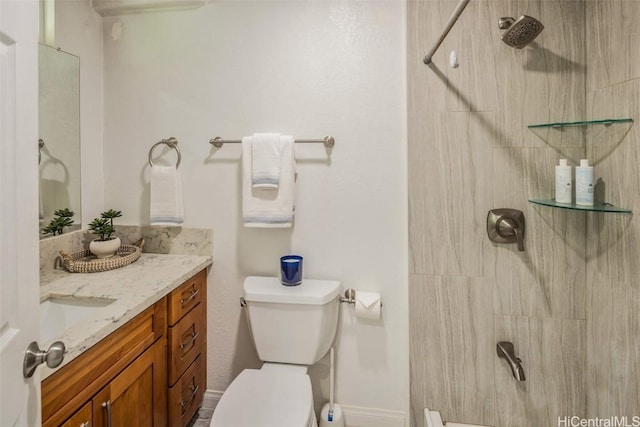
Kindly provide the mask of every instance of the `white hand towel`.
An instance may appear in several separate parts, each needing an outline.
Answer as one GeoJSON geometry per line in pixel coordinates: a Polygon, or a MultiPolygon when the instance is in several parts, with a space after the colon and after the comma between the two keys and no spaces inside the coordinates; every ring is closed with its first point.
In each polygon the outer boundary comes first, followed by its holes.
{"type": "Polygon", "coordinates": [[[171,226],[182,226],[184,219],[183,201],[181,180],[179,172],[175,166],[162,166],[154,165],[151,169],[150,208],[150,221],[151,225],[171,226]]]}
{"type": "Polygon", "coordinates": [[[278,189],[280,178],[280,134],[276,133],[255,133],[252,138],[251,162],[252,178],[252,184],[253,188],[259,188],[278,189]]]}
{"type": "Polygon", "coordinates": [[[292,136],[280,136],[279,152],[280,160],[280,181],[277,190],[252,187],[252,169],[251,165],[252,143],[252,137],[244,137],[242,141],[242,157],[243,181],[242,185],[243,193],[243,219],[245,227],[282,228],[291,227],[293,222],[295,190],[295,174],[294,141],[292,136]]]}

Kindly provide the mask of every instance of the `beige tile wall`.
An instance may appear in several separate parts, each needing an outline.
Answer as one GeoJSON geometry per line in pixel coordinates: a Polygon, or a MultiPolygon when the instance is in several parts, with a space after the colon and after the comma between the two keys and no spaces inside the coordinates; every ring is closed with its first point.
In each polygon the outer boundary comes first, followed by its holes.
{"type": "Polygon", "coordinates": [[[410,119],[410,140],[409,167],[412,192],[409,203],[411,230],[409,238],[411,273],[477,277],[485,276],[487,268],[491,269],[493,249],[483,233],[486,226],[484,222],[487,210],[492,207],[493,179],[492,135],[487,131],[488,125],[494,122],[494,113],[460,113],[428,112],[424,113],[412,113],[410,119]]]}
{"type": "Polygon", "coordinates": [[[558,416],[574,415],[585,416],[584,369],[585,349],[584,338],[585,320],[530,317],[495,316],[495,333],[496,341],[510,341],[516,343],[519,356],[523,361],[527,380],[519,383],[512,378],[510,370],[504,369],[504,361],[495,358],[496,414],[496,426],[528,426],[549,427],[558,426],[558,416]]]}
{"type": "Polygon", "coordinates": [[[589,417],[640,416],[640,228],[636,216],[640,209],[640,130],[637,125],[640,118],[640,30],[637,22],[640,17],[640,2],[625,0],[587,1],[587,47],[588,51],[587,96],[588,114],[594,117],[633,117],[635,124],[593,128],[587,135],[587,155],[595,164],[594,169],[600,185],[596,187],[603,200],[633,209],[635,215],[599,215],[591,214],[587,216],[587,312],[586,334],[587,356],[587,413],[589,417]]]}
{"type": "Polygon", "coordinates": [[[495,415],[494,357],[495,351],[494,332],[494,317],[492,311],[492,279],[411,274],[409,279],[412,292],[409,306],[412,318],[410,359],[412,371],[411,378],[412,410],[413,414],[420,414],[425,407],[436,410],[444,411],[445,415],[456,414],[456,420],[493,424],[495,415]]]}
{"type": "MultiPolygon", "coordinates": [[[[578,0],[472,1],[428,66],[421,61],[458,2],[447,0],[425,0],[408,2],[409,169],[411,404],[413,423],[423,427],[422,410],[426,407],[442,412],[444,419],[503,427],[544,427],[557,425],[557,417],[569,415],[587,416],[587,348],[594,343],[589,337],[589,299],[593,297],[593,275],[588,275],[585,261],[589,250],[587,225],[591,217],[581,212],[561,211],[529,204],[528,198],[553,198],[555,164],[563,156],[573,164],[583,158],[593,131],[582,128],[530,130],[528,124],[583,119],[587,112],[587,13],[590,2],[578,0]],[[485,222],[488,209],[503,207],[521,209],[526,217],[525,253],[517,252],[515,245],[498,245],[488,242],[485,222]],[[517,51],[501,43],[497,18],[525,14],[539,18],[546,28],[530,47],[517,51]],[[497,358],[495,346],[499,340],[513,341],[528,377],[525,383],[516,382],[505,362],[497,358]],[[448,54],[455,48],[461,65],[456,69],[448,68],[448,54]]],[[[626,365],[638,360],[631,355],[639,346],[620,331],[626,365]]],[[[601,375],[612,381],[621,374],[614,369],[597,372],[590,368],[590,376],[601,375]]],[[[623,322],[637,322],[639,317],[627,304],[623,322]]],[[[613,323],[614,316],[601,309],[602,322],[613,323]]],[[[616,401],[623,408],[633,407],[629,402],[621,397],[616,401]]],[[[624,139],[624,132],[616,128],[616,138],[624,139]]],[[[623,298],[610,304],[629,302],[623,298]]],[[[637,31],[629,21],[629,31],[637,31]]],[[[605,236],[620,237],[608,231],[605,236]]]]}

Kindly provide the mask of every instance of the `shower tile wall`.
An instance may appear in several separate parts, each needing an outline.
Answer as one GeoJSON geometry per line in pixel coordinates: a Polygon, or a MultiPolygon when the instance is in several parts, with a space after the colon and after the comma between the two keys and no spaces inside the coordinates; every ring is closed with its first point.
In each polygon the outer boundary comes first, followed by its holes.
{"type": "MultiPolygon", "coordinates": [[[[440,410],[447,414],[455,413],[458,419],[479,420],[493,425],[495,410],[494,363],[495,345],[493,341],[494,317],[488,308],[492,305],[491,287],[492,279],[463,277],[411,274],[410,278],[411,296],[409,307],[412,317],[419,319],[411,325],[412,340],[411,391],[412,397],[421,396],[430,409],[440,410]]],[[[419,416],[421,408],[415,408],[414,416],[419,416]]]]}
{"type": "Polygon", "coordinates": [[[458,1],[426,0],[408,2],[409,180],[411,410],[415,425],[423,427],[422,411],[426,407],[440,411],[445,419],[501,427],[536,427],[557,425],[557,416],[586,415],[584,388],[586,311],[585,242],[586,215],[575,212],[562,212],[529,204],[528,198],[553,198],[554,181],[553,166],[561,156],[575,161],[584,156],[586,135],[582,129],[530,131],[528,124],[579,119],[586,113],[585,1],[472,1],[434,57],[432,67],[425,66],[421,60],[445,24],[458,1]],[[517,252],[515,245],[495,245],[487,240],[485,222],[488,209],[503,207],[521,209],[526,215],[526,253],[517,252]],[[539,18],[545,26],[533,49],[513,50],[501,42],[497,18],[525,14],[539,18]],[[496,358],[495,343],[504,340],[513,342],[522,360],[528,382],[517,384],[505,362],[496,358]],[[448,66],[449,51],[457,50],[460,66],[454,70],[448,66]]]}
{"type": "Polygon", "coordinates": [[[581,320],[533,317],[521,317],[495,316],[496,339],[516,338],[518,355],[525,361],[526,382],[518,382],[513,379],[509,370],[505,369],[504,361],[494,357],[496,381],[496,401],[499,402],[495,426],[526,426],[551,427],[558,426],[558,415],[584,415],[584,364],[580,362],[584,359],[584,332],[585,322],[581,320]]]}
{"type": "Polygon", "coordinates": [[[640,17],[640,2],[634,1],[609,0],[587,2],[587,47],[588,51],[587,96],[588,115],[595,117],[630,117],[636,120],[634,124],[590,129],[587,135],[587,156],[595,163],[596,189],[604,199],[616,205],[632,208],[634,215],[588,215],[587,220],[587,395],[587,413],[589,417],[640,416],[640,227],[637,218],[640,208],[640,59],[638,52],[640,33],[637,22],[640,17]]]}

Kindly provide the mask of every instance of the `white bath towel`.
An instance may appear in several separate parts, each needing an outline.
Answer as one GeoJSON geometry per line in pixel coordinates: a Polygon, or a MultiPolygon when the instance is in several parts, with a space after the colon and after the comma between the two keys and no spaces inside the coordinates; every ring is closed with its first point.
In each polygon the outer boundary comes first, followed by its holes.
{"type": "Polygon", "coordinates": [[[151,169],[150,208],[150,221],[151,225],[171,226],[182,226],[184,219],[182,188],[179,170],[174,166],[162,166],[154,165],[151,169]]]}
{"type": "Polygon", "coordinates": [[[252,184],[253,188],[277,189],[279,185],[280,175],[280,133],[257,133],[252,136],[251,164],[252,176],[252,184]]]}
{"type": "Polygon", "coordinates": [[[293,137],[281,135],[279,148],[280,164],[280,177],[278,189],[252,188],[251,169],[252,137],[243,137],[242,144],[243,203],[242,206],[244,227],[283,228],[291,227],[293,222],[295,190],[295,173],[294,142],[293,137]]]}

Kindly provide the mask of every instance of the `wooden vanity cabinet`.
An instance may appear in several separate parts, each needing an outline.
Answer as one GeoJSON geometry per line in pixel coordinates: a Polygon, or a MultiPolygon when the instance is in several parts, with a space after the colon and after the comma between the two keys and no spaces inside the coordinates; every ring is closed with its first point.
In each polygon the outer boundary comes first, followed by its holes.
{"type": "Polygon", "coordinates": [[[205,388],[206,364],[206,270],[202,270],[179,287],[47,378],[42,383],[42,418],[44,427],[112,427],[129,426],[144,427],[185,426],[201,405],[205,388]],[[173,375],[174,381],[168,382],[169,375],[173,375]]]}

